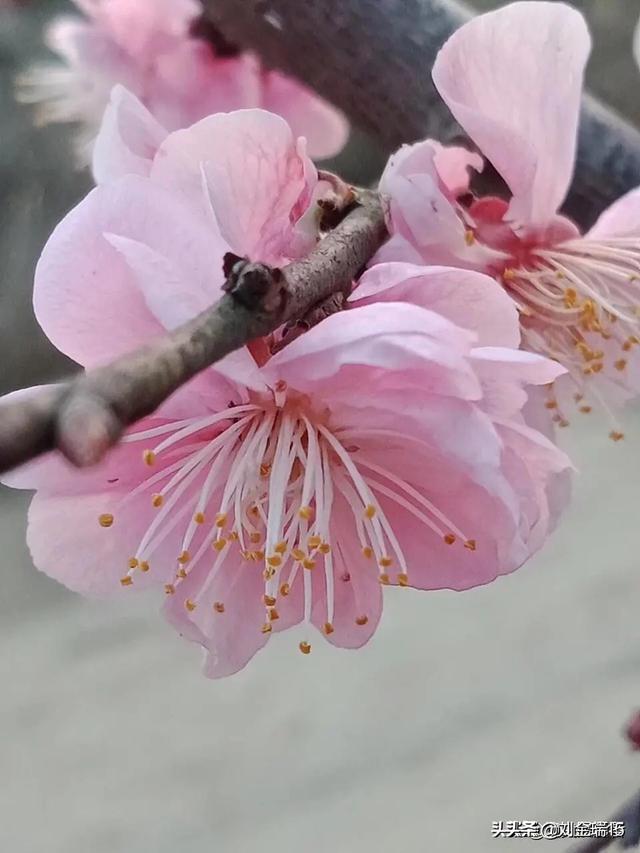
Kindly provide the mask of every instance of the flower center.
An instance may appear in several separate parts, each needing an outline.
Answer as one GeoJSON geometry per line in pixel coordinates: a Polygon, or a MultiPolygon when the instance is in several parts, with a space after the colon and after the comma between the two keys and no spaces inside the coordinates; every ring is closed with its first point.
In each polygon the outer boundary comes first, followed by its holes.
{"type": "MultiPolygon", "coordinates": [[[[118,511],[125,511],[129,500],[145,491],[157,512],[145,531],[120,583],[132,586],[136,572],[149,572],[154,554],[177,525],[184,527],[179,552],[175,557],[175,578],[164,587],[169,596],[202,560],[211,560],[210,573],[218,572],[230,550],[237,548],[243,560],[263,573],[266,616],[263,632],[271,632],[278,599],[287,597],[296,583],[303,584],[305,622],[312,621],[312,570],[324,574],[325,633],[332,634],[335,605],[334,583],[351,581],[345,557],[353,554],[353,544],[358,541],[362,563],[349,571],[376,572],[380,584],[409,585],[407,564],[400,543],[379,498],[409,513],[450,546],[460,539],[467,549],[475,552],[476,542],[467,536],[421,492],[376,461],[375,454],[365,451],[372,438],[403,442],[427,455],[429,449],[415,437],[391,430],[362,427],[332,428],[328,414],[315,411],[307,398],[292,394],[281,381],[270,398],[233,406],[219,414],[165,425],[126,436],[125,442],[161,441],[142,455],[148,465],[161,467],[125,497],[118,511]],[[397,567],[392,581],[390,567],[397,567]],[[334,510],[340,500],[340,513],[334,510]]],[[[191,611],[202,603],[196,597],[184,604],[191,611]]],[[[369,618],[364,612],[356,618],[356,624],[365,625],[369,618]]],[[[213,602],[215,613],[224,613],[224,602],[213,602]]]]}
{"type": "MultiPolygon", "coordinates": [[[[588,413],[592,407],[583,404],[584,393],[592,394],[609,414],[615,426],[615,420],[592,379],[600,374],[624,373],[627,367],[629,353],[640,341],[640,242],[635,238],[611,238],[604,240],[576,239],[561,243],[552,248],[534,248],[525,259],[502,270],[501,280],[518,307],[521,317],[523,344],[528,348],[558,360],[566,367],[576,387],[575,399],[581,412],[588,413]]],[[[623,435],[614,427],[610,436],[617,441],[623,435]]],[[[557,422],[566,426],[567,419],[561,413],[556,415],[557,422]]]]}

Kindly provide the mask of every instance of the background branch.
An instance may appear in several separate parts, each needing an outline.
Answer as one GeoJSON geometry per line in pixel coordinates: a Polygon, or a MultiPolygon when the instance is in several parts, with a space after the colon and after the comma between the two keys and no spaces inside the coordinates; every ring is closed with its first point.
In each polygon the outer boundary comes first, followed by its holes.
{"type": "MultiPolygon", "coordinates": [[[[299,78],[344,110],[354,123],[375,137],[390,152],[403,143],[432,135],[444,140],[461,133],[431,82],[430,71],[437,52],[448,36],[473,13],[457,0],[304,0],[208,0],[204,0],[210,18],[228,39],[257,51],[270,66],[278,67],[299,78]]],[[[584,97],[576,172],[566,210],[584,226],[590,225],[603,208],[640,182],[640,132],[591,96],[584,97]]]]}
{"type": "Polygon", "coordinates": [[[43,392],[23,396],[3,404],[0,413],[0,473],[49,450],[58,449],[77,466],[95,464],[118,439],[128,425],[151,413],[176,390],[200,371],[252,340],[273,332],[284,323],[302,318],[333,294],[349,290],[352,281],[381,245],[387,234],[380,197],[373,191],[358,191],[358,202],[306,258],[293,262],[279,270],[260,264],[251,264],[238,259],[227,272],[226,293],[209,309],[176,330],[112,364],[84,374],[68,383],[52,387],[43,392]]]}

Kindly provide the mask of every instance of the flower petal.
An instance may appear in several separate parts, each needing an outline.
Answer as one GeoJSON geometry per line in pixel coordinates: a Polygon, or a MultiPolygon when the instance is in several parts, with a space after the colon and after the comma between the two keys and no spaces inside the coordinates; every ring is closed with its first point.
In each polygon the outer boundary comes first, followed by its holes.
{"type": "Polygon", "coordinates": [[[350,299],[358,304],[374,302],[408,302],[428,309],[446,318],[459,327],[475,332],[478,345],[512,347],[516,348],[521,344],[518,317],[514,304],[502,287],[489,277],[479,272],[434,266],[427,267],[406,263],[388,263],[374,265],[364,273],[350,299]]]}
{"type": "Polygon", "coordinates": [[[362,382],[368,382],[374,394],[386,380],[404,383],[405,388],[410,387],[412,380],[419,385],[423,393],[448,393],[472,397],[478,393],[477,382],[465,359],[472,340],[472,335],[435,313],[406,303],[378,303],[334,314],[293,342],[267,363],[262,371],[266,381],[272,386],[279,380],[284,380],[297,389],[325,395],[330,399],[344,393],[353,397],[353,388],[363,389],[362,382]]]}
{"type": "Polygon", "coordinates": [[[263,106],[267,109],[282,116],[289,124],[295,136],[304,136],[308,141],[309,156],[316,158],[327,158],[336,155],[346,144],[349,134],[349,125],[344,115],[326,101],[305,86],[292,79],[272,70],[264,75],[263,106]]]}
{"type": "Polygon", "coordinates": [[[163,328],[149,309],[137,276],[121,252],[105,237],[105,233],[115,233],[148,246],[158,254],[166,255],[180,271],[180,286],[189,290],[200,300],[205,289],[215,299],[222,280],[220,240],[177,199],[165,190],[138,176],[128,176],[110,184],[99,187],[65,217],[49,239],[37,266],[34,290],[34,305],[37,318],[52,343],[74,360],[86,366],[99,364],[138,347],[146,340],[162,332],[163,328]]]}
{"type": "Polygon", "coordinates": [[[577,128],[584,70],[590,50],[590,36],[582,15],[565,3],[545,2],[518,2],[472,19],[451,36],[438,55],[433,70],[433,82],[455,117],[508,184],[513,194],[509,218],[527,225],[544,227],[557,211],[567,192],[574,166],[577,128]]]}
{"type": "Polygon", "coordinates": [[[640,189],[634,189],[624,195],[607,208],[601,215],[586,236],[590,239],[598,239],[621,236],[637,236],[640,232],[640,189]]]}
{"type": "Polygon", "coordinates": [[[168,133],[134,95],[120,84],[113,88],[93,150],[93,174],[97,184],[106,183],[128,174],[148,176],[157,150],[166,137],[168,133]]]}
{"type": "Polygon", "coordinates": [[[236,254],[269,263],[279,263],[287,252],[294,222],[304,211],[316,181],[315,169],[282,118],[261,110],[242,110],[233,113],[210,116],[187,129],[171,134],[159,149],[151,173],[153,180],[188,199],[193,208],[215,218],[223,237],[236,254]]]}
{"type": "Polygon", "coordinates": [[[266,618],[266,613],[262,598],[264,587],[261,570],[258,564],[246,564],[239,555],[230,555],[212,572],[210,563],[203,560],[176,588],[175,594],[168,597],[164,610],[165,617],[180,633],[192,641],[200,643],[206,650],[205,674],[212,678],[219,678],[238,673],[267,642],[270,636],[261,630],[266,618]]]}

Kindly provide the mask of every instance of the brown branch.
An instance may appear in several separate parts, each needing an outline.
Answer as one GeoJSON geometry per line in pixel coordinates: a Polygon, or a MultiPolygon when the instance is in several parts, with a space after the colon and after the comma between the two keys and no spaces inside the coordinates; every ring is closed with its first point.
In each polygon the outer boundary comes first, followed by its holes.
{"type": "Polygon", "coordinates": [[[156,410],[161,403],[196,374],[244,344],[273,332],[285,323],[305,317],[314,307],[335,293],[344,292],[387,237],[381,201],[377,193],[361,189],[358,193],[358,202],[306,258],[290,263],[281,270],[232,258],[223,297],[209,309],[173,332],[114,362],[44,392],[3,404],[0,410],[0,473],[21,464],[48,450],[58,449],[77,466],[96,464],[119,438],[126,427],[156,410]]]}
{"type": "MultiPolygon", "coordinates": [[[[370,133],[390,152],[401,144],[431,135],[444,140],[461,133],[431,82],[430,72],[437,52],[452,32],[471,16],[471,9],[456,0],[304,0],[203,0],[211,21],[233,42],[256,50],[269,66],[278,67],[299,78],[345,111],[354,123],[370,133]]],[[[590,225],[599,212],[626,191],[640,184],[640,132],[590,96],[584,98],[575,177],[566,210],[584,226],[590,225]]]]}

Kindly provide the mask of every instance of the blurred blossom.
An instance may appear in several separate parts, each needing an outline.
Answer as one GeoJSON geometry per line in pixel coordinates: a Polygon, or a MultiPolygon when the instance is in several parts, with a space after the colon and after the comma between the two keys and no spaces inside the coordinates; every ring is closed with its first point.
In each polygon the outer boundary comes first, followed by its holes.
{"type": "Polygon", "coordinates": [[[185,127],[212,113],[259,106],[285,116],[295,132],[308,138],[311,156],[328,157],[341,150],[349,131],[344,116],[307,88],[278,72],[265,69],[255,55],[240,51],[225,41],[203,18],[199,0],[73,0],[86,17],[69,16],[57,19],[47,29],[46,42],[62,61],[34,67],[23,74],[18,82],[18,96],[23,102],[36,104],[38,122],[78,122],[77,151],[81,166],[86,164],[112,87],[119,82],[138,96],[160,123],[170,131],[185,127]]]}
{"type": "MultiPolygon", "coordinates": [[[[545,358],[518,350],[518,320],[512,301],[492,279],[474,271],[425,269],[418,284],[421,306],[384,299],[380,267],[363,278],[356,306],[335,314],[281,349],[271,337],[256,341],[203,372],[132,429],[98,468],[78,472],[56,455],[29,464],[5,477],[7,485],[37,490],[29,512],[28,542],[37,567],[85,595],[131,594],[136,588],[157,587],[166,594],[165,616],[178,632],[206,649],[206,674],[216,678],[237,672],[277,632],[301,624],[300,652],[310,653],[313,629],[337,647],[358,648],[371,637],[381,617],[383,586],[464,590],[516,569],[544,543],[566,501],[570,463],[558,449],[523,420],[529,389],[553,381],[563,369],[545,358]],[[472,310],[481,294],[486,311],[472,310]]],[[[227,252],[277,266],[305,255],[319,238],[316,201],[324,191],[303,144],[279,116],[258,110],[216,115],[168,136],[134,96],[117,89],[96,148],[95,170],[101,184],[59,225],[44,250],[37,269],[34,300],[38,320],[54,344],[85,367],[101,364],[196,315],[220,296],[227,252]]]]}

